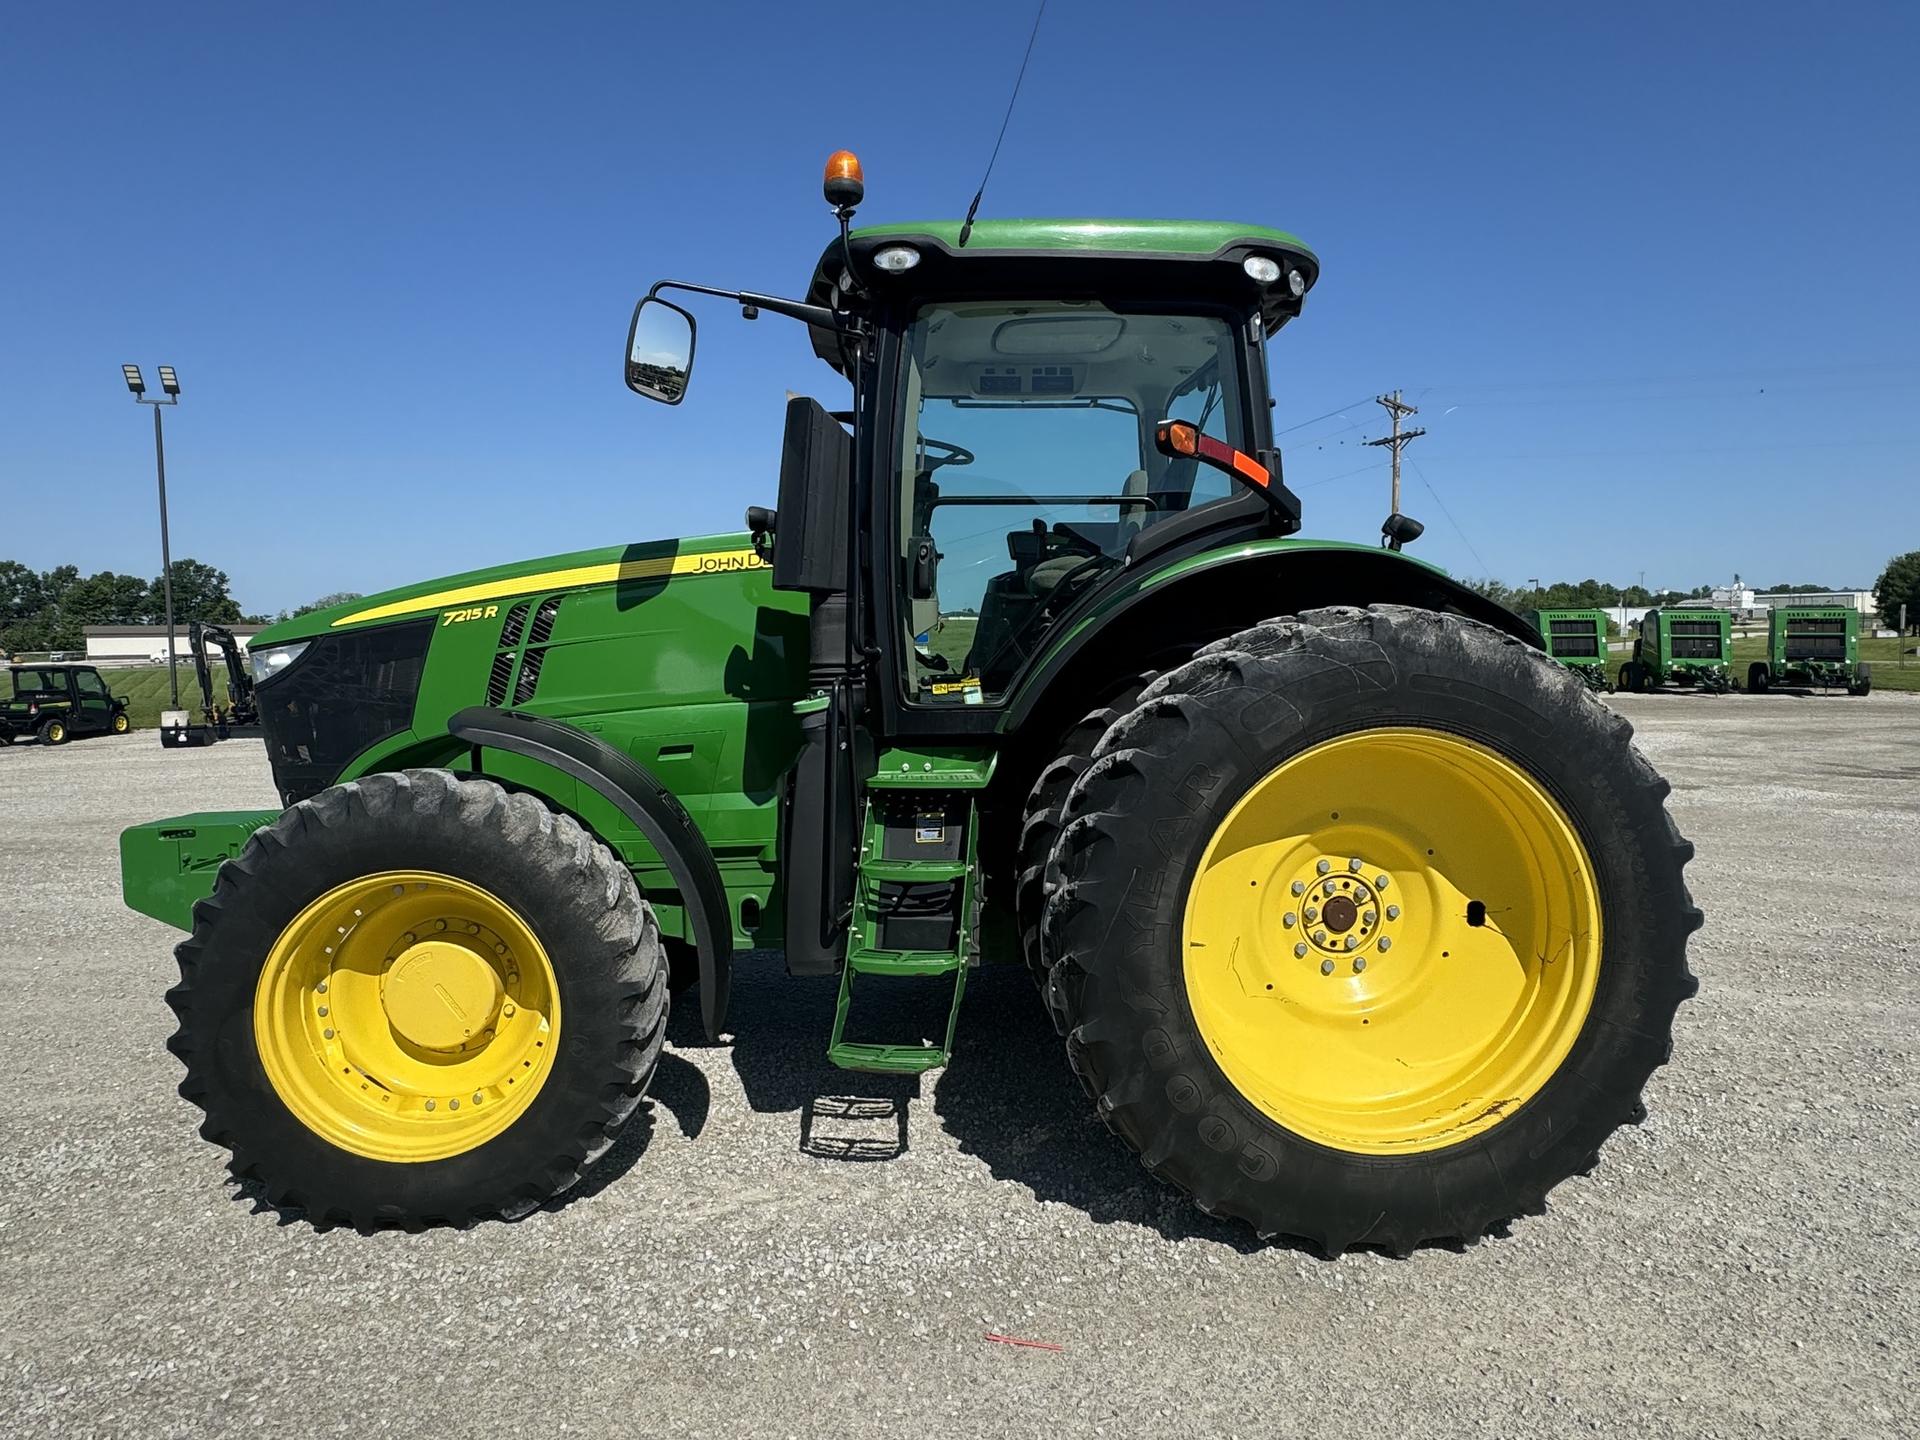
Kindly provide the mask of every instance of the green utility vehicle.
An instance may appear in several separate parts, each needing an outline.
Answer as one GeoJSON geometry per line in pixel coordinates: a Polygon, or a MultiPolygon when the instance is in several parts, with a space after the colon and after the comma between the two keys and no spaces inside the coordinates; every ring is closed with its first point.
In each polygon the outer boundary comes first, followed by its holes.
{"type": "Polygon", "coordinates": [[[1731,674],[1731,613],[1704,609],[1677,608],[1649,610],[1644,617],[1629,661],[1619,670],[1619,689],[1641,693],[1671,685],[1721,694],[1733,689],[1731,674]]]}
{"type": "MultiPolygon", "coordinates": [[[[840,222],[799,300],[662,280],[635,309],[623,370],[630,389],[673,405],[688,393],[695,321],[664,294],[700,294],[805,325],[839,401],[789,401],[775,508],[752,508],[743,532],[612,546],[429,581],[276,624],[252,644],[258,705],[282,810],[190,814],[130,828],[121,839],[127,903],[184,930],[172,1044],[208,1136],[267,1200],[322,1223],[411,1224],[526,1212],[575,1182],[635,1113],[660,1055],[671,991],[695,986],[706,1038],[725,1036],[732,957],[743,947],[783,947],[787,971],[839,989],[823,1059],[850,1069],[911,1076],[948,1062],[975,965],[1025,961],[1095,1112],[1154,1171],[1211,1212],[1339,1248],[1469,1238],[1530,1211],[1640,1108],[1679,1003],[1693,993],[1686,938],[1698,925],[1661,781],[1631,747],[1628,727],[1542,652],[1531,626],[1397,549],[1418,527],[1391,516],[1382,547],[1305,539],[1270,426],[1269,338],[1298,314],[1320,264],[1297,238],[1262,226],[1174,221],[1028,220],[849,227],[860,176],[842,152],[825,187],[840,222]],[[932,989],[939,999],[919,1033],[877,1027],[873,1004],[932,989]]],[[[942,1087],[992,1087],[1009,1071],[991,1061],[950,1071],[942,1087]]],[[[981,1037],[976,1050],[1030,1044],[1026,1032],[981,1037]]]]}
{"type": "Polygon", "coordinates": [[[7,666],[5,691],[0,693],[0,745],[7,745],[22,737],[34,736],[47,745],[62,745],[75,736],[91,734],[126,734],[131,728],[126,699],[114,696],[98,670],[94,666],[47,663],[7,666]]]}
{"type": "Polygon", "coordinates": [[[1866,696],[1871,690],[1871,668],[1858,660],[1859,612],[1843,607],[1772,608],[1769,619],[1768,660],[1750,664],[1746,688],[1754,694],[1782,686],[1827,689],[1845,689],[1850,696],[1866,696]]]}
{"type": "Polygon", "coordinates": [[[1608,621],[1603,611],[1586,609],[1527,610],[1522,616],[1540,635],[1548,654],[1573,671],[1591,691],[1599,692],[1613,689],[1608,680],[1608,621]]]}

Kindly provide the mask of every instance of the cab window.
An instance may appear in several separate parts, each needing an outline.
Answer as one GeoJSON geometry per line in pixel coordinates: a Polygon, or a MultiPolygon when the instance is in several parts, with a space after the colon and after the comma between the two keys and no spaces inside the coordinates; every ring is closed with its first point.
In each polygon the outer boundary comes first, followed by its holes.
{"type": "Polygon", "coordinates": [[[948,302],[923,308],[909,332],[903,376],[899,581],[905,599],[909,694],[926,705],[994,703],[1074,600],[1119,568],[1134,537],[1184,510],[1228,497],[1232,482],[1192,460],[1162,457],[1153,444],[1154,425],[1165,418],[1187,419],[1235,448],[1250,449],[1241,391],[1236,328],[1218,315],[1111,309],[1097,302],[948,302]]]}
{"type": "Polygon", "coordinates": [[[94,670],[76,671],[75,676],[79,691],[84,695],[97,696],[106,696],[108,692],[102,677],[94,670]]]}

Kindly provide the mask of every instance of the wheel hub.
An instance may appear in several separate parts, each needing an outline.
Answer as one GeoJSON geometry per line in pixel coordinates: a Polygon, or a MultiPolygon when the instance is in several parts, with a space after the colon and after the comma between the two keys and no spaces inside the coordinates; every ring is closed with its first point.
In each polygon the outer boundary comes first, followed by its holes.
{"type": "Polygon", "coordinates": [[[408,947],[395,961],[382,987],[381,1002],[389,1022],[402,1038],[423,1049],[445,1053],[456,1051],[491,1027],[505,997],[505,986],[494,967],[469,948],[452,941],[431,938],[408,947]]]}
{"type": "MultiPolygon", "coordinates": [[[[1398,905],[1389,906],[1383,894],[1392,887],[1392,879],[1383,869],[1368,864],[1362,856],[1312,854],[1295,874],[1288,889],[1298,903],[1283,916],[1284,927],[1305,937],[1294,944],[1295,957],[1320,961],[1370,956],[1391,948],[1390,932],[1399,917],[1398,905]]],[[[1323,968],[1322,973],[1333,974],[1332,968],[1323,968]]]]}

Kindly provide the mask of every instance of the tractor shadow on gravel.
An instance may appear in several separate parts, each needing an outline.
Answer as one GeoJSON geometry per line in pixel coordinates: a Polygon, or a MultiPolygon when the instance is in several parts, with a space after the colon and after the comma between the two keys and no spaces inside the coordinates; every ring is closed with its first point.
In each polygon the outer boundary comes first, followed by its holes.
{"type": "MultiPolygon", "coordinates": [[[[969,975],[952,1067],[922,1077],[863,1074],[836,1069],[823,1056],[838,990],[833,980],[790,980],[777,952],[736,957],[729,1024],[734,1036],[730,1057],[754,1112],[795,1114],[802,1152],[838,1161],[885,1162],[907,1151],[912,1102],[930,1098],[933,1113],[964,1152],[985,1161],[995,1179],[1025,1186],[1036,1199],[1072,1205],[1098,1222],[1143,1224],[1170,1240],[1203,1239],[1249,1253],[1268,1247],[1242,1225],[1212,1219],[1196,1210],[1188,1198],[1147,1175],[1133,1155],[1097,1121],[1022,966],[988,966],[969,975]]],[[[669,1040],[678,1047],[703,1045],[696,1004],[682,1002],[670,1019],[669,1040]]]]}

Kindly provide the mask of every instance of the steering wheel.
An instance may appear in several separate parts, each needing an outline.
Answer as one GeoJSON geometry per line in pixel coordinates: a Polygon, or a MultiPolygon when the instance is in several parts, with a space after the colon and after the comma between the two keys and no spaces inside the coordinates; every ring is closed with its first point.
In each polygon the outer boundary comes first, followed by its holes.
{"type": "Polygon", "coordinates": [[[976,458],[974,452],[962,446],[922,435],[919,442],[923,450],[938,451],[943,453],[927,455],[922,473],[929,475],[938,469],[950,465],[963,466],[973,464],[976,458]]]}

